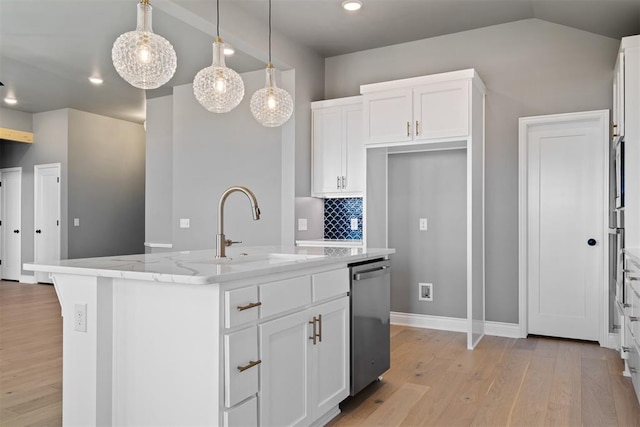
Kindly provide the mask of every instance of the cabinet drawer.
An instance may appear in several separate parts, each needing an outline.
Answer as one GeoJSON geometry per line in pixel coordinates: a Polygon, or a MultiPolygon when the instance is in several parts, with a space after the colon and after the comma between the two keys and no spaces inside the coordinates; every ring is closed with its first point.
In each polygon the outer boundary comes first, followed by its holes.
{"type": "Polygon", "coordinates": [[[257,398],[255,396],[234,408],[225,411],[223,417],[223,427],[242,427],[257,426],[257,415],[258,411],[257,402],[257,398]]]}
{"type": "Polygon", "coordinates": [[[312,298],[313,302],[321,301],[338,295],[345,294],[349,291],[349,269],[347,268],[316,274],[312,276],[312,298]]]}
{"type": "Polygon", "coordinates": [[[252,321],[257,320],[259,316],[259,310],[258,291],[257,286],[250,286],[252,287],[238,289],[225,292],[225,327],[230,328],[252,321]]]}
{"type": "Polygon", "coordinates": [[[260,317],[264,318],[299,307],[303,307],[311,302],[311,280],[310,276],[302,276],[286,280],[264,284],[259,286],[259,293],[262,304],[260,310],[260,317]]]}
{"type": "Polygon", "coordinates": [[[234,333],[225,335],[224,338],[224,360],[225,370],[224,375],[225,407],[231,407],[254,394],[258,392],[259,365],[257,327],[255,326],[234,333]]]}
{"type": "Polygon", "coordinates": [[[632,382],[635,390],[636,396],[640,402],[640,355],[636,346],[632,346],[629,353],[630,354],[627,363],[628,368],[631,375],[632,382]]]}

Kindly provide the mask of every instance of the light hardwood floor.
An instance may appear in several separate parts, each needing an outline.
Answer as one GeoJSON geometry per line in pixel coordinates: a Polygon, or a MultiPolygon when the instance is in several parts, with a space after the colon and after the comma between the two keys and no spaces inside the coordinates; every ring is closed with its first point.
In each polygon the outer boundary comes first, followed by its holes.
{"type": "MultiPolygon", "coordinates": [[[[466,336],[459,333],[393,326],[392,331],[392,368],[385,374],[382,382],[374,383],[357,396],[341,404],[342,414],[329,425],[334,426],[421,426],[431,425],[454,426],[640,426],[640,408],[634,394],[630,380],[621,375],[622,364],[616,352],[588,343],[537,337],[520,340],[487,336],[474,351],[465,350],[466,336]]],[[[0,281],[0,426],[61,426],[61,396],[62,342],[60,308],[53,287],[46,285],[28,285],[0,281]]]]}

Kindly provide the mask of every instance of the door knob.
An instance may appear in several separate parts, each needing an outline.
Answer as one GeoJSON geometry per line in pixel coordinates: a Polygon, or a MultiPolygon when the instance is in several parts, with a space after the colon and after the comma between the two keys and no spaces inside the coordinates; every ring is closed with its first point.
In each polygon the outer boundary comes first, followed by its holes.
{"type": "Polygon", "coordinates": [[[35,231],[37,234],[41,234],[41,230],[39,229],[35,231]]]}
{"type": "Polygon", "coordinates": [[[20,231],[17,229],[12,232],[16,233],[19,233],[20,231]]]}
{"type": "Polygon", "coordinates": [[[591,238],[587,240],[587,242],[589,246],[595,246],[597,242],[596,241],[595,239],[591,238]]]}

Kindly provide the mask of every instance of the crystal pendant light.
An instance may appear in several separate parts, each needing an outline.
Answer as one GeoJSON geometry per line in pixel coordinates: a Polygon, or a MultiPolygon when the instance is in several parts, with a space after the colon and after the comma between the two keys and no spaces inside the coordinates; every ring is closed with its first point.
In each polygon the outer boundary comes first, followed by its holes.
{"type": "Polygon", "coordinates": [[[112,53],[112,61],[116,70],[121,77],[133,86],[142,89],[155,89],[169,81],[175,72],[177,64],[176,54],[172,45],[164,38],[154,33],[152,29],[152,9],[149,0],[140,0],[137,6],[137,25],[136,30],[125,33],[119,36],[113,44],[112,53]]]}
{"type": "Polygon", "coordinates": [[[275,69],[271,61],[271,0],[269,0],[269,60],[266,70],[266,86],[254,93],[251,99],[250,106],[251,111],[255,119],[264,126],[269,127],[277,127],[282,125],[291,117],[293,110],[293,102],[291,96],[287,91],[276,86],[275,69]]]}
{"type": "Polygon", "coordinates": [[[193,88],[194,94],[199,103],[206,109],[211,112],[218,113],[224,113],[232,110],[240,103],[244,96],[244,84],[239,74],[225,65],[224,48],[224,44],[219,34],[219,0],[217,0],[217,36],[214,41],[213,46],[213,61],[212,65],[201,70],[196,75],[193,82],[193,88]]]}

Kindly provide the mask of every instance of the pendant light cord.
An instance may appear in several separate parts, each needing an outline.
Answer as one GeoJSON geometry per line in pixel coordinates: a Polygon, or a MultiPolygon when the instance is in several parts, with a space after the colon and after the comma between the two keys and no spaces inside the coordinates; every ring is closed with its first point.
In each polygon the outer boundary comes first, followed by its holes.
{"type": "Polygon", "coordinates": [[[269,34],[268,38],[269,50],[269,55],[268,62],[271,63],[272,56],[271,53],[271,35],[272,37],[271,31],[272,33],[271,24],[271,9],[272,5],[271,0],[268,0],[269,20],[268,18],[269,34]]]}
{"type": "Polygon", "coordinates": [[[216,6],[217,22],[216,24],[217,36],[220,37],[220,23],[219,15],[220,17],[219,4],[219,0],[216,0],[216,6]]]}

